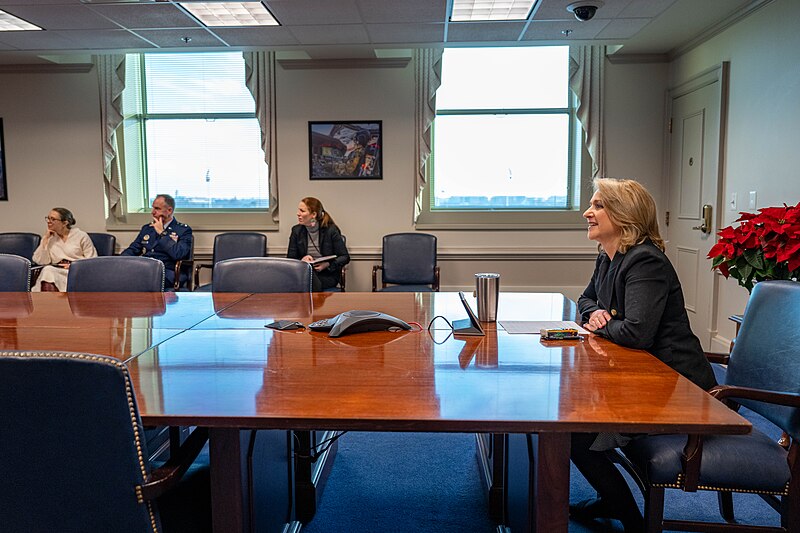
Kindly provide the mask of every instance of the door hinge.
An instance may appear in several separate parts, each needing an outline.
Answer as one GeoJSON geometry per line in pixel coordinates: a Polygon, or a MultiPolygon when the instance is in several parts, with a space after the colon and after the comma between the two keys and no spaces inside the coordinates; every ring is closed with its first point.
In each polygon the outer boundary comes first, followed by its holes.
{"type": "Polygon", "coordinates": [[[673,120],[671,117],[669,120],[668,129],[668,133],[670,133],[671,134],[673,130],[673,120]]]}
{"type": "Polygon", "coordinates": [[[669,226],[670,218],[670,213],[671,212],[667,211],[665,213],[665,222],[666,226],[669,226]]]}

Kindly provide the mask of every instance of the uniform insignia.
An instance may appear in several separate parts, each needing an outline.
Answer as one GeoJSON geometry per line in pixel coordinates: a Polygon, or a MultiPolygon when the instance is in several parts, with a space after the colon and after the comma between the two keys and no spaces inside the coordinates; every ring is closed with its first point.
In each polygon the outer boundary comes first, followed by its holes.
{"type": "Polygon", "coordinates": [[[612,316],[616,316],[617,314],[617,310],[615,309],[611,309],[610,315],[611,314],[612,316]]]}
{"type": "Polygon", "coordinates": [[[151,235],[144,235],[143,238],[144,242],[145,241],[149,240],[150,236],[151,235]]]}

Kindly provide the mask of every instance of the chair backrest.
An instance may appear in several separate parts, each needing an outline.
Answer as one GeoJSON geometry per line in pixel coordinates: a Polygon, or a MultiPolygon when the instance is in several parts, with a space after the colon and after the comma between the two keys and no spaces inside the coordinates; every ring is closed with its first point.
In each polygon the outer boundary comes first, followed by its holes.
{"type": "Polygon", "coordinates": [[[98,256],[113,256],[115,252],[116,242],[116,238],[114,235],[107,233],[88,233],[89,236],[97,252],[98,256]]]}
{"type": "Polygon", "coordinates": [[[3,531],[113,531],[140,532],[160,530],[159,516],[151,503],[138,503],[136,487],[142,485],[149,473],[142,426],[128,371],[124,364],[110,357],[72,353],[44,352],[3,352],[0,356],[0,466],[4,481],[0,486],[0,510],[3,531]]]}
{"type": "MultiPolygon", "coordinates": [[[[725,384],[785,392],[800,393],[800,283],[789,281],[768,281],[757,283],[751,294],[736,341],[730,356],[725,384]]],[[[800,438],[800,409],[742,400],[743,405],[757,412],[787,432],[795,439],[800,438]]]]}
{"type": "Polygon", "coordinates": [[[435,269],[437,262],[437,238],[433,235],[421,233],[397,233],[383,236],[382,255],[382,278],[384,283],[401,284],[431,284],[435,282],[435,269]]]}
{"type": "Polygon", "coordinates": [[[312,291],[312,268],[310,264],[294,259],[262,257],[260,258],[240,258],[230,259],[217,263],[214,268],[214,278],[212,288],[214,292],[284,293],[312,291]]]}
{"type": "Polygon", "coordinates": [[[27,259],[18,255],[4,254],[0,254],[0,286],[0,292],[24,292],[30,290],[31,268],[31,262],[27,259]]]}
{"type": "Polygon", "coordinates": [[[218,234],[215,238],[213,252],[213,264],[224,260],[245,257],[265,257],[267,252],[267,237],[263,234],[252,232],[230,232],[218,234]]]}
{"type": "Polygon", "coordinates": [[[34,252],[39,245],[41,240],[41,236],[35,233],[13,232],[7,233],[0,233],[0,253],[16,255],[21,256],[31,261],[34,252]]]}
{"type": "Polygon", "coordinates": [[[99,257],[75,261],[70,265],[67,282],[67,291],[86,292],[160,292],[164,290],[164,264],[160,261],[152,258],[135,256],[112,256],[110,257],[99,257]]]}

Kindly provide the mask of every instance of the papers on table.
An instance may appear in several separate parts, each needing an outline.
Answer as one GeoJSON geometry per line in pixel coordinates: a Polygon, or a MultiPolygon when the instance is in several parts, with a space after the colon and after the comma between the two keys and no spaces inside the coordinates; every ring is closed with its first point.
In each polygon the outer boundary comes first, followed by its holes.
{"type": "Polygon", "coordinates": [[[579,334],[588,334],[589,332],[573,321],[504,321],[498,323],[510,334],[540,334],[541,329],[563,329],[568,328],[577,329],[579,334]]]}

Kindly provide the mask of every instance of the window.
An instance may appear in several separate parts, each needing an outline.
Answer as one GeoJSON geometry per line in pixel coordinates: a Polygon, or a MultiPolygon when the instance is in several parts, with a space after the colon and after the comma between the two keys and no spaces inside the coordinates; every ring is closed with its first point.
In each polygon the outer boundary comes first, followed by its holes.
{"type": "Polygon", "coordinates": [[[420,217],[420,223],[469,225],[514,224],[579,224],[580,186],[576,170],[580,162],[575,152],[576,138],[580,130],[575,118],[574,101],[568,87],[569,47],[548,47],[482,48],[445,49],[442,61],[442,83],[436,95],[437,110],[433,130],[433,146],[429,166],[429,182],[424,192],[426,209],[420,217]]]}
{"type": "Polygon", "coordinates": [[[126,87],[123,93],[123,158],[126,206],[129,213],[149,212],[152,200],[160,193],[172,194],[176,201],[176,208],[182,213],[263,213],[269,209],[269,181],[253,99],[245,84],[244,61],[241,53],[182,53],[178,54],[139,54],[126,56],[126,87]]]}

